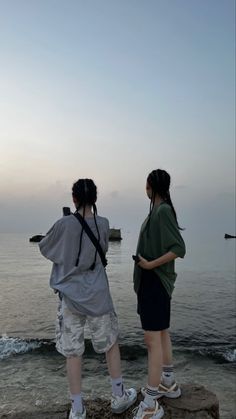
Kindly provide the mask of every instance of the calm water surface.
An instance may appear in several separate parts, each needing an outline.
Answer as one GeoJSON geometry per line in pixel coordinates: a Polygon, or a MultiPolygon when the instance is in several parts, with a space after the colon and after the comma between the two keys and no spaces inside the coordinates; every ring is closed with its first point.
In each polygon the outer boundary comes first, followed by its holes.
{"type": "MultiPolygon", "coordinates": [[[[1,286],[0,305],[0,363],[1,368],[0,385],[0,404],[2,409],[18,407],[35,403],[42,404],[57,400],[67,400],[67,388],[63,358],[55,352],[53,343],[54,335],[54,322],[57,303],[57,298],[48,285],[51,264],[40,255],[37,244],[29,243],[27,234],[0,234],[0,282],[1,286]]],[[[226,240],[222,237],[208,237],[203,240],[193,237],[189,241],[186,235],[188,253],[184,261],[177,261],[176,266],[178,277],[172,303],[172,332],[176,369],[180,382],[194,382],[203,384],[218,394],[221,404],[221,417],[225,419],[235,418],[234,396],[235,392],[235,363],[236,359],[235,326],[235,240],[226,240]]],[[[108,257],[109,263],[107,269],[111,290],[119,320],[121,332],[121,345],[124,374],[127,383],[137,387],[146,382],[146,353],[143,343],[143,336],[136,310],[136,298],[132,288],[132,263],[131,256],[135,251],[137,236],[124,231],[122,243],[110,243],[108,257]]],[[[104,375],[105,366],[104,357],[96,356],[88,345],[85,360],[84,375],[84,391],[86,396],[108,395],[110,390],[109,381],[104,375]],[[97,389],[98,375],[101,389],[97,389]]]]}

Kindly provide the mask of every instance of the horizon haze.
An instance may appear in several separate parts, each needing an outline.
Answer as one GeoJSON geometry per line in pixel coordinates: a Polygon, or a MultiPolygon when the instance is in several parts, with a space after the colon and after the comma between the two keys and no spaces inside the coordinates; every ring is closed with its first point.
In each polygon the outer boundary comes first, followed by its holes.
{"type": "Polygon", "coordinates": [[[26,0],[6,2],[0,0],[0,39],[1,53],[0,86],[1,91],[0,106],[1,113],[0,130],[0,232],[26,232],[32,234],[45,233],[56,219],[61,218],[63,205],[72,207],[71,190],[73,182],[82,177],[93,178],[98,188],[98,211],[110,220],[110,226],[136,231],[147,214],[149,203],[145,195],[146,177],[151,170],[159,168],[167,170],[172,178],[171,194],[181,225],[192,233],[217,231],[235,235],[235,2],[215,0],[200,1],[184,0],[152,0],[148,2],[137,0],[64,1],[60,0],[42,1],[26,0]]]}

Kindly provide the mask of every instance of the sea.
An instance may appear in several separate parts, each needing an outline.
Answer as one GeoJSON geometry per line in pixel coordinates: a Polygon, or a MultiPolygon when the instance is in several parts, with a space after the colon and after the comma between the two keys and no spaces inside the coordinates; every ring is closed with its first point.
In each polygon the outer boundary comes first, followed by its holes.
{"type": "MultiPolygon", "coordinates": [[[[58,296],[49,288],[49,279],[51,263],[41,256],[37,244],[29,242],[29,234],[4,234],[0,235],[0,413],[13,411],[18,412],[39,406],[44,406],[54,403],[63,403],[68,401],[68,390],[65,369],[65,359],[55,351],[54,330],[58,296]]],[[[185,259],[176,261],[176,270],[178,275],[172,301],[171,329],[176,377],[179,383],[194,383],[203,385],[216,394],[220,402],[221,419],[232,419],[236,417],[235,395],[236,391],[236,355],[235,300],[236,293],[235,276],[235,239],[226,240],[217,232],[199,235],[183,232],[187,247],[187,253],[185,259]]],[[[122,360],[122,369],[125,385],[138,388],[146,383],[147,375],[147,356],[142,331],[136,309],[136,296],[133,291],[132,278],[133,265],[132,256],[135,251],[138,232],[122,231],[122,242],[111,242],[109,247],[107,272],[111,291],[120,325],[120,344],[122,360]]],[[[83,392],[85,398],[110,397],[110,384],[104,356],[95,354],[89,339],[89,331],[86,330],[86,347],[83,369],[83,392]]]]}

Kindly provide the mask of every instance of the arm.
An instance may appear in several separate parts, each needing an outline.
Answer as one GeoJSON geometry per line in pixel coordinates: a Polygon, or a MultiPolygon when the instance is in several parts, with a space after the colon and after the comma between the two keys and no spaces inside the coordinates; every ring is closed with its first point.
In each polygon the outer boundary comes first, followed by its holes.
{"type": "Polygon", "coordinates": [[[64,224],[62,224],[61,220],[58,220],[47,233],[44,239],[42,239],[39,243],[39,248],[42,255],[53,262],[58,264],[62,263],[64,246],[63,239],[64,224]]]}
{"type": "Polygon", "coordinates": [[[160,257],[151,261],[148,261],[140,255],[139,254],[140,261],[138,264],[138,266],[142,268],[147,270],[151,270],[156,268],[173,260],[177,258],[178,256],[174,253],[170,251],[160,257]]]}
{"type": "Polygon", "coordinates": [[[149,262],[140,255],[139,256],[141,260],[137,265],[144,269],[154,269],[175,259],[179,257],[183,258],[185,254],[185,245],[173,215],[171,208],[164,208],[159,212],[160,232],[160,236],[156,239],[161,240],[162,246],[164,250],[164,254],[157,258],[149,262]]]}

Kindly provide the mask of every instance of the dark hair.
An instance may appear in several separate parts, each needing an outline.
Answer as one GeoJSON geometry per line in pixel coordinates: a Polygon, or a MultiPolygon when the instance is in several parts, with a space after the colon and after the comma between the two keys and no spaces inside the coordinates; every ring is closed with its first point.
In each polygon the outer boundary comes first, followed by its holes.
{"type": "Polygon", "coordinates": [[[77,207],[78,210],[86,206],[86,205],[90,205],[93,206],[93,211],[94,209],[96,213],[96,205],[95,205],[97,198],[97,188],[92,179],[86,179],[88,178],[83,179],[80,179],[72,185],[72,193],[73,197],[77,199],[79,204],[78,209],[77,207]]]}
{"type": "Polygon", "coordinates": [[[180,230],[184,230],[178,225],[177,215],[170,196],[170,190],[169,192],[170,187],[171,179],[170,175],[164,170],[160,169],[156,169],[158,170],[154,170],[148,175],[147,180],[148,185],[150,186],[152,190],[152,194],[151,198],[149,215],[151,215],[152,210],[154,205],[156,194],[157,194],[168,204],[169,204],[173,212],[177,225],[180,230]]]}
{"type": "MultiPolygon", "coordinates": [[[[72,195],[78,202],[78,206],[76,209],[77,213],[83,207],[83,212],[82,216],[85,217],[85,209],[86,205],[92,206],[93,210],[93,214],[97,232],[98,234],[98,241],[100,241],[100,233],[98,227],[96,218],[97,212],[96,202],[97,200],[97,188],[95,184],[92,179],[80,179],[72,185],[72,195]]],[[[84,227],[82,227],[80,238],[79,249],[78,256],[76,262],[77,267],[79,263],[79,259],[81,251],[83,233],[84,231],[84,227]]],[[[95,267],[97,252],[96,248],[94,261],[90,268],[92,271],[95,267]]]]}

